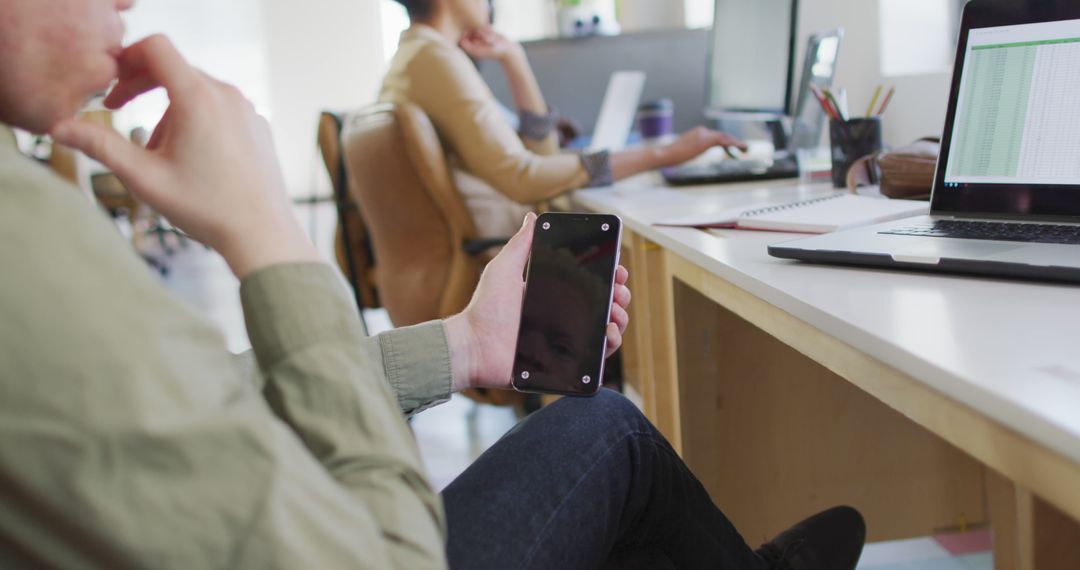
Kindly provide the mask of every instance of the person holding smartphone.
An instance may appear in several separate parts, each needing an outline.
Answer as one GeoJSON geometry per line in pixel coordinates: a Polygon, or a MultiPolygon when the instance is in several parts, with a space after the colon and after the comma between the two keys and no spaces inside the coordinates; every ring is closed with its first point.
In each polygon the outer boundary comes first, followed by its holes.
{"type": "MultiPolygon", "coordinates": [[[[0,0],[0,312],[0,567],[97,568],[589,568],[638,562],[678,567],[853,569],[865,534],[861,519],[853,509],[832,509],[790,529],[756,552],[748,547],[666,442],[632,405],[615,393],[560,401],[524,421],[439,496],[430,488],[404,417],[471,385],[508,389],[526,264],[535,219],[530,215],[519,232],[489,265],[469,309],[450,319],[366,338],[349,293],[336,270],[320,258],[293,215],[266,123],[239,91],[190,66],[167,39],[158,35],[124,47],[120,15],[133,0],[0,0]],[[237,275],[253,352],[232,356],[215,325],[172,297],[102,215],[78,191],[18,151],[12,128],[51,136],[107,164],[133,193],[190,235],[217,250],[237,275]],[[144,150],[102,126],[73,119],[85,99],[117,80],[105,102],[116,109],[152,89],[165,88],[171,103],[144,150]]],[[[629,302],[625,270],[619,270],[607,350],[618,348],[629,302]]]]}
{"type": "Polygon", "coordinates": [[[420,107],[430,118],[441,139],[457,185],[482,237],[503,237],[512,234],[518,221],[538,203],[579,187],[604,186],[637,173],[686,162],[714,146],[744,146],[730,135],[701,128],[690,130],[668,146],[578,154],[560,153],[556,128],[558,117],[548,106],[521,46],[490,28],[490,0],[397,0],[409,13],[411,25],[401,36],[399,47],[384,78],[379,101],[393,103],[410,102],[420,107]],[[498,62],[505,71],[520,118],[518,132],[514,131],[470,58],[498,62]]]}

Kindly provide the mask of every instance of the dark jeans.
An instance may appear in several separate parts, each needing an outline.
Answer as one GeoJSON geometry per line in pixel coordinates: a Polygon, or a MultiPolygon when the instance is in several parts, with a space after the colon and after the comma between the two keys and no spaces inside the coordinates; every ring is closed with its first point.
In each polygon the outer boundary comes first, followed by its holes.
{"type": "Polygon", "coordinates": [[[561,570],[604,568],[663,568],[757,570],[764,566],[663,437],[629,401],[611,390],[603,390],[594,398],[565,398],[527,418],[501,439],[443,492],[449,527],[448,551],[451,568],[458,570],[548,568],[561,570]]]}

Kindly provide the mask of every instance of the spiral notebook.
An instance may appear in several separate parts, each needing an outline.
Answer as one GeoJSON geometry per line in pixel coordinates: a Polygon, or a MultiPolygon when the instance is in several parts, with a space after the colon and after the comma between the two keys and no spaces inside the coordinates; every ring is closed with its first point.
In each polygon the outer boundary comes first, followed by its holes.
{"type": "Polygon", "coordinates": [[[843,192],[799,201],[772,204],[751,209],[735,210],[717,213],[697,213],[687,216],[655,222],[656,225],[710,228],[726,228],[819,234],[925,214],[930,208],[926,202],[869,197],[843,192]]]}

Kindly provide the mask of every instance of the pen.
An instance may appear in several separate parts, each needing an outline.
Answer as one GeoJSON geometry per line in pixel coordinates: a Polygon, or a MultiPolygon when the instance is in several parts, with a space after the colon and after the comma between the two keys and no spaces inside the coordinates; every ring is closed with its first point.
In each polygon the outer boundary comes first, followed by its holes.
{"type": "Polygon", "coordinates": [[[827,99],[833,107],[838,115],[839,116],[839,120],[846,121],[847,117],[843,113],[842,109],[838,103],[835,97],[831,91],[826,88],[823,92],[827,99]]]}
{"type": "Polygon", "coordinates": [[[878,100],[883,90],[883,86],[880,84],[878,84],[875,90],[868,107],[865,116],[870,117],[872,116],[878,100]]]}
{"type": "Polygon", "coordinates": [[[840,120],[838,116],[834,111],[818,87],[814,85],[810,85],[810,89],[824,111],[831,119],[840,120]]]}
{"type": "Polygon", "coordinates": [[[886,96],[886,97],[877,113],[878,116],[881,116],[885,111],[890,103],[893,96],[895,92],[895,86],[890,88],[890,89],[886,96]]]}

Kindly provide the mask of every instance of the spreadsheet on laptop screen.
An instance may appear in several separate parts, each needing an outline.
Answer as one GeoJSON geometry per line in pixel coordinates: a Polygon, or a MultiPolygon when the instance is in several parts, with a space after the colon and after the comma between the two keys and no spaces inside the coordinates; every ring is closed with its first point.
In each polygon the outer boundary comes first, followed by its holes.
{"type": "Polygon", "coordinates": [[[1080,185],[1080,19],[1032,24],[974,29],[969,34],[945,180],[946,188],[970,184],[1017,184],[1080,185]]]}

